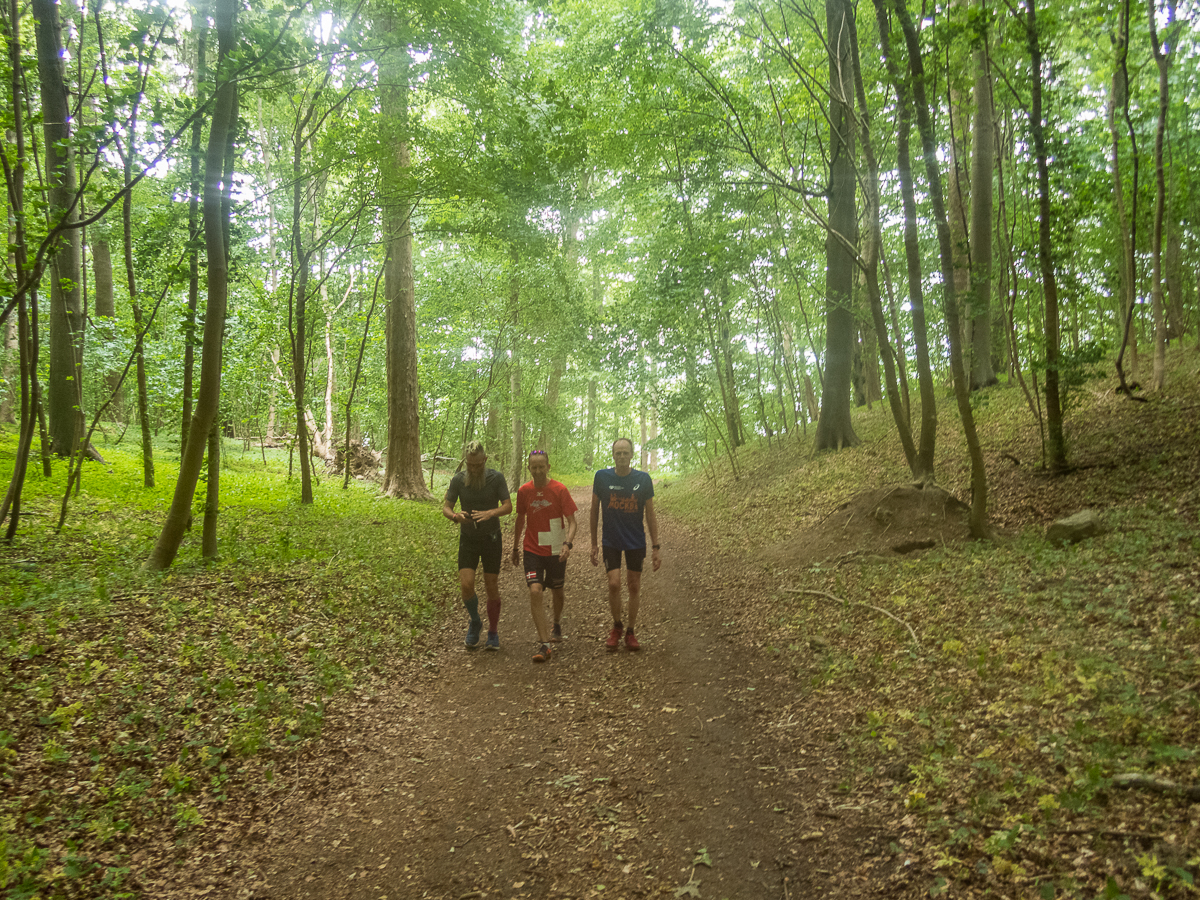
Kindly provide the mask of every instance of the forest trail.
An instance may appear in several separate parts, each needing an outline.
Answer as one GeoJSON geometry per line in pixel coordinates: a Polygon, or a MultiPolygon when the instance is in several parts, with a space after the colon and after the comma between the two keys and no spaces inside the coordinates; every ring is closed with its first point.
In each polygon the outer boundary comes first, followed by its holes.
{"type": "Polygon", "coordinates": [[[663,566],[644,575],[639,652],[606,653],[603,641],[610,626],[603,570],[589,564],[586,520],[590,490],[578,488],[580,552],[568,567],[564,640],[548,664],[533,664],[534,634],[522,573],[507,566],[502,572],[501,652],[464,650],[465,616],[454,615],[430,636],[438,648],[353,716],[329,723],[344,739],[329,741],[331,755],[312,757],[308,777],[276,808],[258,813],[239,839],[204,854],[178,895],[327,900],[434,898],[648,897],[761,898],[896,896],[904,874],[888,877],[904,859],[884,855],[888,841],[871,799],[838,790],[840,762],[826,740],[831,710],[805,707],[792,676],[761,649],[754,594],[762,590],[729,571],[662,509],[663,566]]]}

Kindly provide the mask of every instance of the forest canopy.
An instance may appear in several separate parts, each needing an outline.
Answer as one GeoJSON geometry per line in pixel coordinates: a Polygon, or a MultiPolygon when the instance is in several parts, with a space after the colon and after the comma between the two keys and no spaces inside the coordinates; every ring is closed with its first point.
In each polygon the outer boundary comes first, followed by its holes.
{"type": "Polygon", "coordinates": [[[12,1],[2,7],[7,248],[1,281],[0,421],[20,430],[18,461],[3,507],[9,540],[18,528],[21,487],[31,468],[80,464],[97,426],[140,432],[146,485],[153,484],[156,446],[182,458],[175,502],[150,565],[171,564],[207,456],[207,492],[216,494],[218,434],[294,449],[302,501],[311,502],[314,461],[341,472],[377,462],[386,494],[420,499],[438,457],[455,464],[467,440],[483,440],[495,466],[516,475],[529,448],[550,449],[560,471],[603,465],[614,436],[633,436],[645,468],[733,467],[745,442],[785,440],[831,450],[856,443],[850,408],[886,401],[913,477],[932,480],[938,403],[955,403],[972,463],[972,531],[987,534],[986,480],[971,418],[979,394],[998,382],[1019,386],[1047,436],[1046,467],[1068,466],[1071,395],[1089,374],[1115,366],[1128,397],[1162,388],[1164,348],[1198,332],[1200,95],[1195,3],[1052,3],[758,2],[366,2],[340,4],[12,1]]]}

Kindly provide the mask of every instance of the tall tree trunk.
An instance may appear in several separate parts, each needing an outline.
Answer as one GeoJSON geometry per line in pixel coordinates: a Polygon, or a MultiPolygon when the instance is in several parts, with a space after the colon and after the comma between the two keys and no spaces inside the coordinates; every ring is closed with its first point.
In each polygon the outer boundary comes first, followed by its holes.
{"type": "MultiPolygon", "coordinates": [[[[125,190],[122,203],[123,244],[127,288],[137,336],[135,348],[135,358],[138,413],[142,450],[144,487],[151,488],[155,485],[152,433],[149,416],[147,377],[143,348],[143,315],[137,288],[133,256],[132,209],[132,169],[134,145],[131,137],[126,143],[122,157],[125,190]]],[[[136,134],[136,103],[130,118],[129,132],[136,134]]]]}
{"type": "MultiPolygon", "coordinates": [[[[0,370],[0,379],[10,387],[0,397],[0,423],[9,424],[14,422],[17,394],[12,387],[14,373],[19,358],[18,325],[16,319],[10,316],[3,326],[3,366],[0,370]],[[12,351],[18,351],[16,360],[12,351]]],[[[5,189],[3,201],[0,206],[4,219],[4,226],[0,232],[4,237],[6,247],[10,248],[6,255],[6,263],[10,271],[16,271],[15,257],[11,249],[17,245],[15,229],[11,227],[15,217],[9,198],[9,192],[5,189]]],[[[20,47],[12,47],[19,60],[20,47]]],[[[9,10],[5,10],[6,17],[9,10]]]]}
{"type": "MultiPolygon", "coordinates": [[[[968,168],[973,158],[967,146],[968,123],[972,122],[969,99],[953,69],[949,54],[953,48],[947,47],[947,81],[950,141],[949,146],[947,213],[954,267],[955,295],[969,301],[971,282],[971,260],[968,223],[972,186],[969,179],[968,168]]],[[[971,309],[967,309],[968,315],[963,317],[965,331],[960,337],[965,345],[970,346],[971,309]]],[[[953,16],[963,15],[964,0],[952,0],[953,16]]]]}
{"type": "MultiPolygon", "coordinates": [[[[188,301],[184,319],[184,346],[180,446],[181,459],[185,451],[193,407],[194,350],[196,342],[196,318],[199,300],[200,242],[196,239],[200,224],[200,213],[202,142],[202,122],[198,116],[192,125],[190,140],[190,189],[188,223],[191,246],[188,253],[189,276],[188,281],[188,301]]],[[[203,100],[204,84],[207,78],[206,47],[208,29],[206,11],[207,3],[202,0],[197,5],[195,28],[197,62],[194,74],[195,100],[198,107],[203,100]]],[[[274,222],[269,232],[273,246],[274,222]]]]}
{"type": "Polygon", "coordinates": [[[1163,245],[1164,222],[1166,203],[1166,178],[1164,154],[1164,144],[1168,121],[1169,101],[1169,58],[1160,42],[1156,19],[1157,12],[1155,0],[1147,0],[1149,29],[1154,59],[1158,70],[1158,100],[1154,155],[1156,183],[1154,218],[1151,234],[1152,275],[1151,290],[1154,333],[1153,374],[1153,390],[1162,391],[1165,382],[1167,330],[1166,307],[1164,300],[1163,245]]]}
{"type": "MultiPolygon", "coordinates": [[[[1129,232],[1125,247],[1127,258],[1126,269],[1129,275],[1128,306],[1121,324],[1121,345],[1115,363],[1120,391],[1131,397],[1132,386],[1128,383],[1123,363],[1126,349],[1132,347],[1132,365],[1135,370],[1137,365],[1135,316],[1137,311],[1136,296],[1138,282],[1136,248],[1137,242],[1139,182],[1139,155],[1136,130],[1130,113],[1128,59],[1131,18],[1131,0],[1123,0],[1120,13],[1120,30],[1116,44],[1118,72],[1114,76],[1114,102],[1118,99],[1131,147],[1132,184],[1130,193],[1131,207],[1128,219],[1129,232]],[[1121,91],[1118,97],[1118,78],[1121,91]]],[[[1117,162],[1117,136],[1114,128],[1114,169],[1117,162]]]]}
{"type": "Polygon", "coordinates": [[[308,119],[298,111],[293,136],[292,182],[291,265],[293,284],[289,297],[288,321],[291,350],[294,408],[296,428],[296,446],[301,468],[301,504],[313,503],[310,444],[311,436],[306,418],[306,402],[307,298],[311,252],[304,247],[303,236],[304,194],[308,181],[303,170],[304,135],[308,119]]]}
{"type": "Polygon", "coordinates": [[[207,476],[205,488],[205,502],[202,531],[202,558],[211,561],[218,559],[218,543],[217,528],[219,512],[219,497],[221,450],[221,425],[219,417],[214,419],[207,438],[207,476]]]}
{"type": "MultiPolygon", "coordinates": [[[[97,318],[96,328],[103,341],[113,341],[116,337],[115,318],[114,277],[110,243],[107,235],[99,234],[92,242],[92,262],[95,286],[95,300],[94,311],[97,318]]],[[[114,407],[119,406],[122,400],[119,395],[121,376],[120,372],[110,370],[103,373],[104,383],[109,393],[113,395],[112,402],[114,407]]]]}
{"type": "Polygon", "coordinates": [[[816,449],[838,449],[859,444],[850,417],[851,370],[855,335],[852,301],[855,261],[853,249],[857,244],[857,230],[854,121],[853,48],[851,25],[853,10],[848,0],[825,0],[829,73],[830,173],[828,208],[829,228],[837,234],[827,234],[825,242],[826,270],[826,366],[816,438],[816,449]]]}
{"type": "Polygon", "coordinates": [[[1182,226],[1178,219],[1172,218],[1167,225],[1164,252],[1164,272],[1167,300],[1168,337],[1176,339],[1181,345],[1185,334],[1184,313],[1184,294],[1182,272],[1182,226]]]}
{"type": "MultiPolygon", "coordinates": [[[[551,429],[557,418],[562,377],[565,373],[568,353],[567,333],[565,331],[556,336],[545,397],[543,418],[537,448],[551,451],[551,429]]],[[[572,203],[564,212],[563,247],[563,270],[561,282],[564,308],[572,307],[571,295],[578,277],[578,244],[579,212],[577,203],[572,203]]],[[[580,181],[577,196],[581,198],[587,195],[590,173],[585,172],[580,181]]]]}
{"type": "Polygon", "coordinates": [[[971,360],[971,389],[975,390],[998,383],[992,359],[992,313],[991,309],[993,242],[993,212],[994,126],[987,28],[981,25],[979,45],[974,54],[975,79],[971,169],[970,288],[968,303],[972,349],[971,360]]]}
{"type": "Polygon", "coordinates": [[[230,75],[230,56],[234,50],[237,0],[214,0],[214,14],[218,39],[218,76],[205,163],[203,216],[207,267],[207,296],[198,397],[170,509],[147,566],[152,570],[163,570],[169,567],[176,555],[191,517],[191,507],[205,452],[207,437],[216,420],[219,406],[223,342],[229,278],[227,241],[228,207],[232,177],[232,144],[238,109],[238,84],[230,75]]]}
{"type": "MultiPolygon", "coordinates": [[[[1135,276],[1131,269],[1133,254],[1129,217],[1126,209],[1120,153],[1120,134],[1118,118],[1125,105],[1127,88],[1125,67],[1119,63],[1114,67],[1107,106],[1108,120],[1111,137],[1111,164],[1113,184],[1113,197],[1118,238],[1118,253],[1117,266],[1118,276],[1117,299],[1118,328],[1123,330],[1123,323],[1133,314],[1136,292],[1135,276]]],[[[1129,335],[1130,369],[1131,377],[1137,378],[1137,354],[1136,331],[1129,335]]],[[[1128,52],[1125,34],[1118,34],[1115,40],[1118,58],[1128,52]]]]}
{"type": "Polygon", "coordinates": [[[38,70],[41,92],[43,131],[51,227],[61,230],[50,249],[50,368],[47,400],[51,441],[56,454],[67,457],[74,452],[79,438],[84,323],[80,285],[81,251],[79,230],[73,227],[77,219],[76,179],[71,147],[71,122],[64,67],[59,4],[51,0],[32,0],[31,6],[35,23],[38,70]]]}
{"type": "Polygon", "coordinates": [[[944,201],[937,157],[938,150],[925,85],[925,74],[917,33],[905,0],[894,0],[894,9],[902,28],[908,53],[909,69],[912,79],[913,105],[921,138],[929,195],[937,233],[943,285],[944,315],[947,327],[950,361],[956,398],[971,463],[972,499],[970,517],[970,532],[975,539],[982,539],[990,536],[986,471],[970,403],[968,379],[963,359],[960,316],[954,277],[954,254],[944,201]]]}
{"type": "Polygon", "coordinates": [[[922,281],[922,271],[917,222],[917,213],[910,148],[912,111],[907,79],[896,62],[891,47],[890,28],[885,0],[874,0],[882,52],[888,73],[897,97],[898,132],[897,141],[897,170],[901,191],[904,220],[904,240],[908,297],[913,323],[913,335],[921,403],[921,428],[915,459],[910,462],[910,467],[917,481],[934,480],[934,457],[937,428],[937,405],[930,360],[922,281]]]}
{"type": "Polygon", "coordinates": [[[412,199],[406,181],[411,175],[408,129],[409,60],[406,40],[398,39],[398,30],[388,22],[387,32],[392,44],[380,59],[380,83],[383,146],[392,149],[392,156],[385,164],[384,232],[390,256],[385,270],[388,437],[383,490],[387,496],[424,499],[431,496],[424,483],[421,466],[415,299],[411,221],[412,199]]]}
{"type": "Polygon", "coordinates": [[[1030,122],[1036,161],[1039,198],[1039,235],[1038,258],[1043,287],[1045,310],[1046,374],[1044,383],[1050,468],[1055,471],[1063,471],[1067,465],[1060,390],[1059,364],[1060,354],[1060,321],[1056,280],[1052,259],[1051,218],[1048,160],[1043,123],[1042,80],[1042,50],[1037,25],[1035,0],[1026,0],[1026,33],[1031,61],[1031,103],[1030,122]]]}
{"type": "Polygon", "coordinates": [[[512,267],[510,291],[510,305],[512,312],[512,323],[513,345],[510,363],[511,443],[511,456],[509,460],[508,474],[510,487],[522,484],[524,468],[524,422],[522,414],[522,374],[520,296],[520,284],[518,271],[519,255],[515,248],[510,249],[512,267]]]}

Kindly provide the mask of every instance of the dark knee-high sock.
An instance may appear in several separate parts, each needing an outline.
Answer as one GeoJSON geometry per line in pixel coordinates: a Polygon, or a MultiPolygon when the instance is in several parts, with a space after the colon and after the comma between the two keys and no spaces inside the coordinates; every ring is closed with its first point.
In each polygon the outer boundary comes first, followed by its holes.
{"type": "Polygon", "coordinates": [[[478,610],[478,599],[477,595],[472,595],[471,597],[463,601],[469,615],[472,624],[477,625],[481,623],[478,610]]]}
{"type": "Polygon", "coordinates": [[[501,602],[499,597],[493,598],[488,596],[486,608],[489,624],[489,632],[497,632],[501,606],[501,602]]]}

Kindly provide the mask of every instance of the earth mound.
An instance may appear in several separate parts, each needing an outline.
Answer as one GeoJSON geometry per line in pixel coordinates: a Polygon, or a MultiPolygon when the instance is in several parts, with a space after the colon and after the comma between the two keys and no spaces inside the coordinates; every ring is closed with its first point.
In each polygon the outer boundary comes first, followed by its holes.
{"type": "Polygon", "coordinates": [[[914,552],[969,539],[969,506],[936,485],[901,484],[886,486],[855,495],[835,509],[822,520],[784,543],[771,546],[764,554],[764,561],[783,568],[802,567],[830,559],[856,557],[892,559],[914,552]]]}

